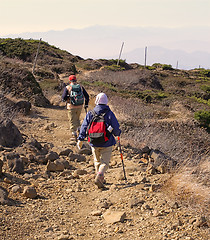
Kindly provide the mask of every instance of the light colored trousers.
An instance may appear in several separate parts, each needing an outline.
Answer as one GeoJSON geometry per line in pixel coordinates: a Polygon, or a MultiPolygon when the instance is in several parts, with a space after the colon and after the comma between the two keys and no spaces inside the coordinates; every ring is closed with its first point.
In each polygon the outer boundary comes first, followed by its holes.
{"type": "Polygon", "coordinates": [[[80,107],[68,109],[68,115],[70,127],[70,129],[72,132],[76,131],[79,126],[80,128],[80,117],[82,109],[82,106],[80,107]]]}
{"type": "Polygon", "coordinates": [[[92,147],[92,151],[94,159],[94,164],[96,173],[100,172],[100,173],[104,174],[109,167],[109,163],[111,158],[112,150],[112,146],[108,147],[92,147]]]}

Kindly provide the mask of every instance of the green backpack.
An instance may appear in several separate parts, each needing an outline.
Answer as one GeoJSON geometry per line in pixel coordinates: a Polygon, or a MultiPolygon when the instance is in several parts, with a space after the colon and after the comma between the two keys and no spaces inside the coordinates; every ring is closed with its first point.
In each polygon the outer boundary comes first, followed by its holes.
{"type": "Polygon", "coordinates": [[[72,87],[70,94],[70,100],[72,105],[83,105],[84,101],[84,96],[80,85],[78,84],[73,85],[75,84],[71,85],[71,89],[72,87]]]}

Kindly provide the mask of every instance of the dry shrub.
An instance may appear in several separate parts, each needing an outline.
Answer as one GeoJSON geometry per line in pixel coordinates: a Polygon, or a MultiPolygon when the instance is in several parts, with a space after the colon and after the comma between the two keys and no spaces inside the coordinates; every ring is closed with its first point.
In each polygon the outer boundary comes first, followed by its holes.
{"type": "Polygon", "coordinates": [[[176,171],[172,176],[165,184],[162,190],[167,193],[170,197],[182,202],[188,205],[188,207],[201,210],[203,211],[208,210],[204,213],[208,215],[210,200],[210,192],[208,184],[210,175],[209,159],[207,159],[195,167],[181,166],[176,171]],[[198,175],[201,175],[199,180],[198,175]]]}
{"type": "Polygon", "coordinates": [[[0,110],[1,108],[0,115],[0,120],[9,119],[13,119],[13,116],[14,118],[16,112],[15,111],[15,107],[14,109],[15,104],[13,100],[11,99],[9,95],[5,96],[0,90],[0,110]]]}

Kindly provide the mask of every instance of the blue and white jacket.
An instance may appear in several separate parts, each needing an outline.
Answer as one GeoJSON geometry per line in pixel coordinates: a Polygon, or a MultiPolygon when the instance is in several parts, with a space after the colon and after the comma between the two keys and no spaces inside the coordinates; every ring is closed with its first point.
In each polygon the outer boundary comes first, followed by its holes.
{"type": "MultiPolygon", "coordinates": [[[[113,112],[110,109],[108,105],[106,105],[100,104],[95,106],[94,111],[97,113],[95,114],[100,114],[106,112],[107,110],[107,112],[104,117],[105,122],[107,125],[108,128],[111,124],[112,129],[113,127],[112,133],[109,139],[105,144],[101,145],[96,145],[90,144],[91,146],[96,147],[108,147],[116,144],[116,141],[114,136],[120,136],[121,132],[118,121],[115,116],[113,112]]],[[[84,141],[83,140],[86,138],[87,134],[86,132],[90,122],[93,117],[93,115],[91,111],[89,111],[86,116],[81,126],[79,135],[78,140],[84,141]]]]}

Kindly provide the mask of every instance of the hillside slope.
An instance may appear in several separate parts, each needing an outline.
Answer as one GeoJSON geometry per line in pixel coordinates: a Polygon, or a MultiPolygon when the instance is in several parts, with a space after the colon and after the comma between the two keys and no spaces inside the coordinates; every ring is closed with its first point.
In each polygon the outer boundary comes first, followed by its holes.
{"type": "MultiPolygon", "coordinates": [[[[161,239],[208,239],[209,229],[209,139],[209,82],[210,78],[209,70],[201,69],[190,71],[173,70],[169,65],[156,64],[145,69],[138,65],[129,65],[122,61],[117,68],[115,60],[84,60],[43,43],[42,55],[37,63],[36,72],[32,74],[32,59],[31,52],[24,60],[21,55],[10,55],[4,51],[0,58],[0,107],[5,112],[0,114],[0,130],[4,129],[4,120],[12,119],[25,140],[17,147],[0,146],[0,233],[3,239],[96,239],[161,239]],[[110,168],[106,176],[108,190],[100,192],[93,184],[94,174],[92,154],[78,152],[74,143],[69,141],[70,135],[65,104],[60,102],[63,87],[68,81],[68,75],[76,72],[79,83],[83,84],[90,95],[89,111],[94,107],[95,96],[102,91],[108,95],[110,106],[119,120],[122,131],[121,140],[128,182],[123,181],[121,161],[118,148],[114,149],[110,168]],[[30,101],[33,105],[27,116],[10,110],[20,99],[30,101]],[[116,212],[122,217],[115,225],[110,223],[116,212]],[[201,121],[195,120],[195,112],[205,117],[201,121]],[[25,189],[33,191],[30,196],[25,193],[25,189]],[[110,219],[105,218],[111,213],[110,219]]],[[[14,41],[27,46],[23,52],[33,43],[37,46],[38,42],[30,40],[29,42],[18,39],[14,41]]],[[[14,45],[7,42],[7,47],[12,46],[12,53],[16,52],[18,44],[14,45]]],[[[83,110],[81,120],[86,116],[83,110]]],[[[6,47],[2,44],[1,52],[6,47]]]]}

